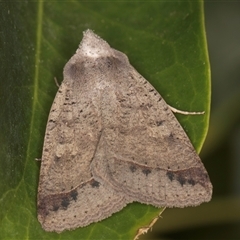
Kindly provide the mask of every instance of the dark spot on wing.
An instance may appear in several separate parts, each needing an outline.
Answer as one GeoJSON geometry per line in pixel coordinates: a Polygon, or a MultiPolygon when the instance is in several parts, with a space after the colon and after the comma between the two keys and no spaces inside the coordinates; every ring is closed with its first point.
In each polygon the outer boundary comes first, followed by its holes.
{"type": "Polygon", "coordinates": [[[204,169],[199,167],[193,167],[188,169],[182,170],[175,170],[175,171],[168,169],[166,173],[166,174],[170,181],[177,181],[182,186],[187,184],[190,185],[195,186],[193,185],[199,184],[203,186],[204,187],[206,187],[209,181],[209,178],[204,169]]]}
{"type": "Polygon", "coordinates": [[[78,193],[76,189],[74,190],[70,193],[70,195],[75,202],[77,199],[78,193]]]}
{"type": "Polygon", "coordinates": [[[176,180],[183,186],[187,181],[186,177],[184,175],[180,174],[179,173],[176,177],[176,180]]]}
{"type": "Polygon", "coordinates": [[[69,199],[67,198],[69,197],[63,197],[62,200],[61,204],[63,208],[67,209],[67,208],[70,203],[69,199]]]}
{"type": "Polygon", "coordinates": [[[166,121],[164,120],[160,120],[156,122],[156,125],[159,126],[164,125],[162,124],[166,121]]]}
{"type": "Polygon", "coordinates": [[[193,187],[195,184],[195,183],[194,179],[188,179],[188,183],[192,185],[193,187]]]}
{"type": "MultiPolygon", "coordinates": [[[[73,189],[68,192],[63,192],[61,193],[44,196],[39,195],[38,200],[38,215],[41,215],[43,218],[48,215],[50,211],[56,211],[54,212],[61,210],[66,210],[72,202],[77,200],[78,193],[77,189],[73,189]]],[[[78,188],[82,189],[85,185],[86,184],[81,184],[78,188]]]]}
{"type": "Polygon", "coordinates": [[[90,181],[90,185],[94,188],[96,187],[97,189],[100,185],[100,183],[93,179],[90,181]]]}
{"type": "Polygon", "coordinates": [[[173,182],[174,177],[174,173],[170,171],[167,171],[166,175],[167,175],[171,182],[172,180],[173,182]]]}
{"type": "Polygon", "coordinates": [[[130,165],[129,169],[130,169],[132,173],[136,171],[136,169],[137,169],[135,165],[130,165]]]}
{"type": "Polygon", "coordinates": [[[148,168],[145,168],[141,171],[147,176],[149,176],[147,175],[151,173],[151,170],[148,168]]]}

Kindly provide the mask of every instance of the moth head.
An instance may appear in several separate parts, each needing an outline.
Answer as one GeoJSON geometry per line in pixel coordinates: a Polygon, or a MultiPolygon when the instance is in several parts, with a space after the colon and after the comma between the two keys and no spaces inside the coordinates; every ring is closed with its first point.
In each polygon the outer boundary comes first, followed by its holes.
{"type": "Polygon", "coordinates": [[[90,30],[86,30],[83,34],[83,38],[81,42],[77,51],[77,54],[80,54],[85,56],[86,57],[92,58],[95,59],[101,57],[108,56],[112,55],[112,50],[108,43],[95,34],[94,32],[90,30]]]}

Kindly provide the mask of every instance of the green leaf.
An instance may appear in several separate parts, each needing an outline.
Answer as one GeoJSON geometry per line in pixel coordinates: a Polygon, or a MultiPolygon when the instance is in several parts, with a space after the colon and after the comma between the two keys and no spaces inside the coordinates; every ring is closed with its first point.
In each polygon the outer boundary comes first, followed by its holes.
{"type": "Polygon", "coordinates": [[[205,111],[205,115],[195,116],[177,116],[197,150],[201,148],[207,132],[210,106],[210,89],[209,68],[203,18],[203,6],[201,1],[148,1],[144,2],[130,1],[98,1],[90,2],[73,1],[45,2],[41,1],[33,2],[9,2],[0,2],[0,48],[1,58],[0,71],[1,77],[0,102],[1,106],[0,127],[1,131],[0,160],[0,230],[2,239],[133,239],[139,227],[146,225],[159,213],[160,209],[137,203],[130,204],[120,212],[105,220],[87,227],[65,232],[61,234],[44,232],[37,220],[36,199],[40,162],[33,160],[41,157],[41,153],[48,114],[57,89],[54,80],[54,76],[61,82],[63,66],[75,52],[82,37],[82,32],[88,28],[92,29],[114,48],[127,54],[131,63],[145,78],[149,80],[171,106],[182,110],[193,111],[205,111]]]}

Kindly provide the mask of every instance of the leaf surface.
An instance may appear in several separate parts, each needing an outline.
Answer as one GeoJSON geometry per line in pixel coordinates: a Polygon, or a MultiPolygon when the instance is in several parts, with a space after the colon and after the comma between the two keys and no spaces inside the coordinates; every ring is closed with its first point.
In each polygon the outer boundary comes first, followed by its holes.
{"type": "Polygon", "coordinates": [[[82,38],[82,32],[89,28],[104,39],[114,48],[127,54],[131,64],[158,90],[167,103],[176,108],[189,111],[205,111],[205,115],[195,116],[188,116],[176,115],[195,147],[199,151],[207,134],[210,105],[210,80],[209,67],[203,17],[203,7],[201,1],[160,1],[154,2],[150,1],[142,2],[132,1],[126,2],[114,1],[110,2],[106,1],[83,2],[77,1],[38,1],[36,2],[8,2],[0,3],[1,12],[0,19],[0,47],[1,57],[0,72],[1,76],[0,101],[1,106],[0,127],[1,131],[0,138],[0,225],[1,239],[133,239],[139,227],[146,225],[159,213],[160,209],[137,203],[130,204],[120,212],[105,220],[87,227],[65,232],[61,234],[44,232],[37,220],[37,214],[36,201],[40,162],[33,160],[41,157],[41,153],[48,114],[57,90],[54,80],[55,76],[61,83],[63,66],[75,52],[82,38]]]}

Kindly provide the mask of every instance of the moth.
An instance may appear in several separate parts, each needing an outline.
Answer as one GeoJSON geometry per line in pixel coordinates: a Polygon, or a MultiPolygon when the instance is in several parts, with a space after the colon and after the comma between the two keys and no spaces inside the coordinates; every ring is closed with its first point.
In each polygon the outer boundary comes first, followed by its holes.
{"type": "Polygon", "coordinates": [[[128,204],[135,201],[160,207],[177,207],[196,206],[211,199],[212,187],[208,174],[185,132],[175,117],[170,108],[153,86],[132,67],[125,54],[110,47],[108,43],[95,34],[91,30],[87,30],[75,54],[64,67],[64,79],[56,95],[50,111],[46,129],[42,157],[38,191],[38,219],[44,230],[59,232],[86,226],[94,222],[100,221],[119,211],[128,204]]]}

